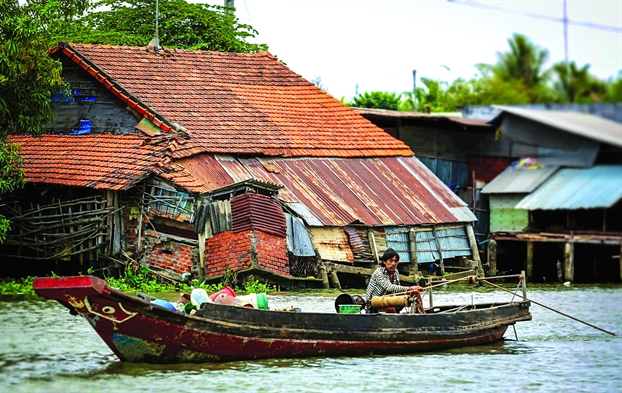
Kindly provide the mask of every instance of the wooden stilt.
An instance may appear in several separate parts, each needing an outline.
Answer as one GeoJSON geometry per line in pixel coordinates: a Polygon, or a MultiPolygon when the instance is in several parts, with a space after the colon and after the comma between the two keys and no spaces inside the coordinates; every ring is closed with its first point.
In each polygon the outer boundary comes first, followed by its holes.
{"type": "Polygon", "coordinates": [[[565,243],[564,256],[564,277],[565,281],[574,282],[574,243],[570,241],[565,243]]]}
{"type": "Polygon", "coordinates": [[[324,264],[321,264],[320,267],[320,272],[322,280],[323,288],[327,289],[330,288],[330,285],[326,267],[324,264]]]}
{"type": "Polygon", "coordinates": [[[338,278],[337,271],[333,269],[329,269],[328,273],[328,277],[330,285],[333,288],[341,289],[341,286],[338,278]]]}
{"type": "Polygon", "coordinates": [[[526,274],[528,278],[532,278],[533,276],[533,266],[534,248],[534,244],[532,241],[528,241],[527,244],[527,259],[526,274]]]}
{"type": "Polygon", "coordinates": [[[417,254],[416,235],[416,231],[414,228],[410,228],[409,232],[410,252],[410,266],[409,270],[410,274],[417,274],[418,270],[418,259],[417,254]]]}
{"type": "Polygon", "coordinates": [[[490,276],[495,276],[497,273],[497,243],[495,239],[491,238],[488,243],[487,248],[487,257],[489,272],[490,276]]]}

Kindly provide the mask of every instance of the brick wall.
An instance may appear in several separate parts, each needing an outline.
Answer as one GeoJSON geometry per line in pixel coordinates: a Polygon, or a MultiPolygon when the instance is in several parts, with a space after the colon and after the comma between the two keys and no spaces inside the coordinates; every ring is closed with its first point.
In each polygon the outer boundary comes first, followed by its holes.
{"type": "Polygon", "coordinates": [[[192,254],[196,247],[173,242],[169,242],[166,244],[161,244],[155,245],[149,255],[148,264],[174,273],[181,274],[191,271],[192,262],[191,260],[192,254]]]}
{"type": "MultiPolygon", "coordinates": [[[[229,268],[235,271],[248,269],[254,266],[263,268],[273,272],[289,276],[286,238],[256,230],[248,230],[235,233],[228,231],[215,234],[212,238],[206,240],[205,253],[205,277],[218,277],[224,275],[229,268]]],[[[179,274],[194,271],[193,264],[198,268],[198,247],[170,240],[164,234],[160,234],[150,229],[146,229],[148,225],[145,219],[141,236],[140,263],[156,267],[179,274]]],[[[130,212],[127,208],[124,216],[128,249],[135,251],[138,245],[138,220],[130,218],[130,212]]]]}
{"type": "Polygon", "coordinates": [[[255,237],[257,254],[257,261],[259,266],[268,270],[289,276],[289,270],[287,265],[288,259],[286,239],[262,232],[256,231],[254,233],[255,237]]]}

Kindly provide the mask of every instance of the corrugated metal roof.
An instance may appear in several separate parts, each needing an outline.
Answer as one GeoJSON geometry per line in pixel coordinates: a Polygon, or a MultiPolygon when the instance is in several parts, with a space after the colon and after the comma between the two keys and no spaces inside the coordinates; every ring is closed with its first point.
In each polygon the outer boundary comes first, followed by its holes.
{"type": "Polygon", "coordinates": [[[354,107],[352,108],[365,117],[373,116],[400,119],[416,119],[433,121],[444,124],[451,123],[457,123],[463,125],[492,128],[491,124],[488,121],[484,120],[469,118],[463,118],[461,112],[443,113],[432,113],[412,112],[391,110],[371,108],[362,108],[354,107]]]}
{"type": "Polygon", "coordinates": [[[551,177],[536,190],[516,204],[516,209],[539,210],[554,210],[558,209],[569,210],[603,208],[609,208],[622,199],[622,165],[600,165],[590,168],[565,168],[560,170],[551,177]]]}
{"type": "Polygon", "coordinates": [[[356,159],[332,158],[313,158],[237,159],[218,155],[215,160],[202,160],[186,167],[186,171],[201,176],[210,171],[216,174],[224,171],[232,177],[232,183],[243,181],[250,175],[253,179],[284,186],[277,196],[304,217],[309,226],[345,226],[356,221],[370,226],[434,224],[477,221],[475,217],[464,202],[415,157],[395,157],[356,159]],[[209,162],[210,167],[198,170],[196,166],[209,162]]]}
{"type": "Polygon", "coordinates": [[[622,147],[622,124],[615,122],[596,116],[585,113],[579,112],[544,110],[537,110],[504,106],[494,106],[505,112],[518,116],[575,134],[601,142],[607,143],[615,146],[622,147]]]}
{"type": "Polygon", "coordinates": [[[536,189],[541,184],[545,181],[558,170],[558,166],[544,166],[539,168],[519,169],[509,167],[496,177],[482,189],[481,193],[486,194],[515,193],[529,193],[536,189]]]}
{"type": "Polygon", "coordinates": [[[285,238],[286,236],[286,220],[283,211],[277,202],[268,196],[249,193],[237,195],[231,199],[232,231],[236,233],[249,230],[258,229],[264,232],[285,238]]]}

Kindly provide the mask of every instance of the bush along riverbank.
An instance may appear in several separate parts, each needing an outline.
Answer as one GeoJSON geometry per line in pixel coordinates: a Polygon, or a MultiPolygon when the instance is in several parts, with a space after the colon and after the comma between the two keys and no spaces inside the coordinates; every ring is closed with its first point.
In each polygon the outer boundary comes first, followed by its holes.
{"type": "MultiPolygon", "coordinates": [[[[134,272],[130,269],[127,269],[122,277],[118,278],[110,277],[103,277],[107,282],[109,286],[122,291],[126,293],[135,295],[139,293],[156,294],[179,292],[185,293],[189,293],[195,288],[202,288],[209,293],[218,292],[226,286],[232,287],[236,292],[243,293],[265,293],[276,292],[280,290],[278,286],[270,284],[268,281],[262,282],[256,279],[247,281],[242,287],[238,286],[233,286],[229,281],[229,274],[222,282],[215,284],[202,284],[195,280],[188,283],[176,283],[164,282],[153,276],[147,266],[142,266],[138,271],[134,272]]],[[[29,276],[21,278],[4,278],[0,279],[0,295],[19,296],[36,296],[33,287],[33,283],[34,277],[29,276]]],[[[59,277],[52,272],[51,277],[59,277]]],[[[89,270],[89,274],[93,273],[89,270]]]]}

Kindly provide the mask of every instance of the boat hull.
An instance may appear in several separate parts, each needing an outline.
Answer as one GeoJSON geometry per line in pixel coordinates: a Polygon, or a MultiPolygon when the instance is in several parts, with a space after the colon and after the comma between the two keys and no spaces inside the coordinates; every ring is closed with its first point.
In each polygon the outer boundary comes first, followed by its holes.
{"type": "Polygon", "coordinates": [[[90,276],[38,278],[34,281],[35,292],[43,297],[57,300],[74,312],[84,317],[121,361],[154,363],[213,362],[263,358],[390,354],[400,354],[433,351],[442,349],[491,343],[501,340],[508,326],[520,321],[530,320],[529,302],[515,302],[496,305],[488,304],[476,305],[473,310],[453,313],[407,314],[355,314],[283,312],[253,309],[207,303],[193,316],[169,310],[137,297],[109,288],[103,280],[90,276]]]}

